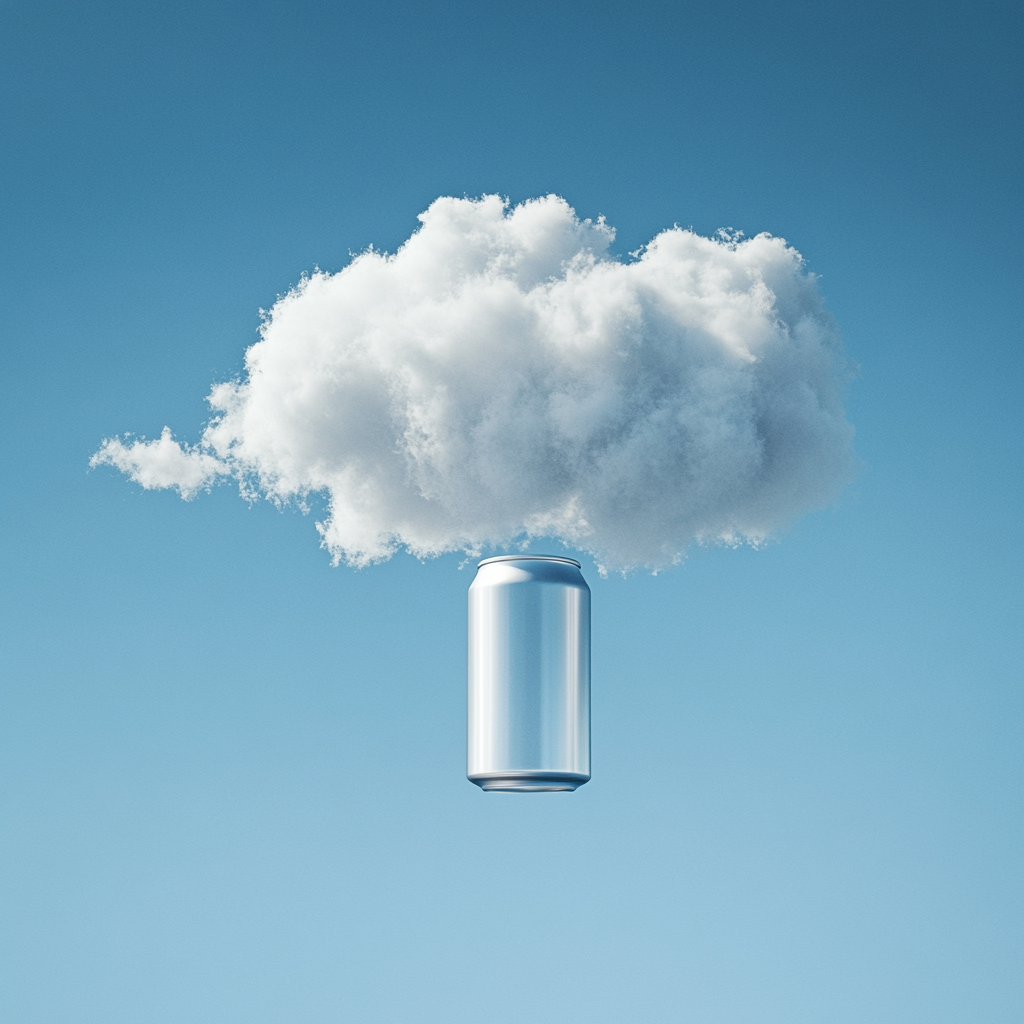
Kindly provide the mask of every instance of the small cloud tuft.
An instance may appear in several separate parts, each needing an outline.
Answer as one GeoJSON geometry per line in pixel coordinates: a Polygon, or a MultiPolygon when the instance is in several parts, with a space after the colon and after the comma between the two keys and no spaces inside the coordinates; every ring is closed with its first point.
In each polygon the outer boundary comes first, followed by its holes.
{"type": "Polygon", "coordinates": [[[190,500],[201,490],[208,490],[211,484],[218,476],[231,473],[227,466],[216,458],[199,450],[182,445],[174,440],[170,428],[165,426],[159,439],[153,441],[135,440],[127,444],[116,438],[107,438],[90,460],[90,466],[111,465],[123,472],[146,489],[177,488],[184,500],[190,500]]]}

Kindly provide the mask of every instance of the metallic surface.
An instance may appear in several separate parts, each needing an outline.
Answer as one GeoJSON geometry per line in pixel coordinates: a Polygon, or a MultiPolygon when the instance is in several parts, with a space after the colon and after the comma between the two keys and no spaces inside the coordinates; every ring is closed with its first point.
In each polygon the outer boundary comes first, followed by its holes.
{"type": "Polygon", "coordinates": [[[523,555],[492,558],[481,561],[469,592],[468,778],[486,791],[523,792],[572,791],[590,779],[590,590],[581,573],[579,563],[567,558],[523,555]]]}

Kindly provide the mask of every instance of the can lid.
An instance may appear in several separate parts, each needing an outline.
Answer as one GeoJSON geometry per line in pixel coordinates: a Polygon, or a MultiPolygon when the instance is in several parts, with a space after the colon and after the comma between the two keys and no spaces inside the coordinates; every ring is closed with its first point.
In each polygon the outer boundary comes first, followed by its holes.
{"type": "Polygon", "coordinates": [[[545,555],[504,555],[500,556],[494,556],[483,560],[478,563],[478,568],[490,563],[506,561],[517,561],[536,560],[558,562],[571,564],[580,570],[581,564],[577,561],[568,557],[545,555]]]}

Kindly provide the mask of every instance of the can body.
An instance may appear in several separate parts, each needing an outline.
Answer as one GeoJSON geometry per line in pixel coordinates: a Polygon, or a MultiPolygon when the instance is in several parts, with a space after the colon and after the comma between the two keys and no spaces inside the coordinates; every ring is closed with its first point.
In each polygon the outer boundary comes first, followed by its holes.
{"type": "Polygon", "coordinates": [[[469,591],[468,734],[468,779],[487,791],[536,792],[573,790],[590,779],[590,591],[577,562],[567,558],[523,555],[482,560],[469,591]]]}

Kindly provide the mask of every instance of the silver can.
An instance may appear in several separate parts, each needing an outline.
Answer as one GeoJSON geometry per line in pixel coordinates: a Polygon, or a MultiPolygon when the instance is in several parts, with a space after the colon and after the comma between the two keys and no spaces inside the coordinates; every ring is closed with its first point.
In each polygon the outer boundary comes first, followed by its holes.
{"type": "Polygon", "coordinates": [[[555,556],[519,555],[483,559],[469,591],[468,693],[468,779],[487,791],[518,792],[572,791],[590,779],[590,590],[575,560],[555,556]]]}

